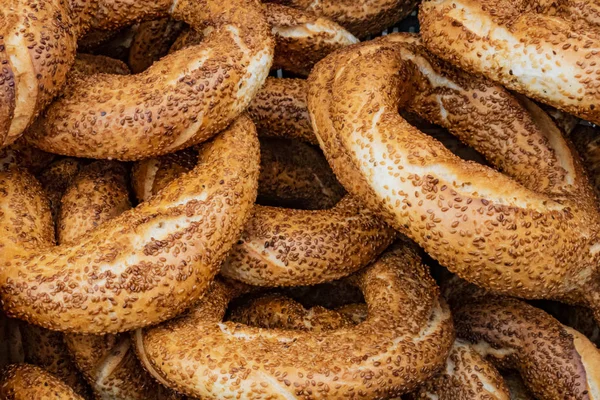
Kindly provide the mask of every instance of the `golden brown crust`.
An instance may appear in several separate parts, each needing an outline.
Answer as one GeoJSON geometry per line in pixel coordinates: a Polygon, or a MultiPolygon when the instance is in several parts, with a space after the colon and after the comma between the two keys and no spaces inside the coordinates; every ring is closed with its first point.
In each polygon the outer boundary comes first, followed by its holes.
{"type": "Polygon", "coordinates": [[[123,334],[99,336],[70,334],[65,336],[66,342],[79,368],[93,388],[97,399],[108,400],[168,400],[182,398],[173,392],[159,384],[143,369],[136,356],[128,333],[123,334]]]}
{"type": "Polygon", "coordinates": [[[5,171],[15,166],[19,166],[28,170],[34,174],[38,174],[50,164],[54,160],[55,155],[37,149],[27,144],[23,138],[21,138],[11,145],[0,150],[0,170],[5,171]]]}
{"type": "MultiPolygon", "coordinates": [[[[135,160],[173,152],[208,140],[231,124],[247,106],[267,77],[272,61],[274,47],[269,28],[258,0],[230,0],[226,2],[215,0],[181,0],[167,6],[156,4],[157,10],[169,11],[174,19],[181,20],[200,30],[210,26],[212,30],[201,44],[170,54],[140,74],[125,76],[105,74],[73,76],[61,96],[45,111],[44,118],[38,119],[28,134],[28,138],[36,147],[55,153],[81,157],[135,160]]],[[[133,3],[126,1],[113,4],[114,8],[98,10],[104,15],[100,18],[119,20],[131,19],[133,3]]]]}
{"type": "Polygon", "coordinates": [[[579,125],[572,133],[570,137],[583,161],[583,164],[589,176],[597,196],[600,196],[600,135],[598,129],[590,126],[579,125]]]}
{"type": "Polygon", "coordinates": [[[182,31],[184,27],[182,23],[168,18],[158,19],[160,20],[142,22],[135,30],[129,51],[128,63],[131,68],[133,73],[139,73],[145,70],[162,57],[168,53],[170,48],[182,31]]]}
{"type": "Polygon", "coordinates": [[[105,223],[73,244],[47,248],[53,235],[49,209],[39,186],[28,181],[34,180],[24,173],[3,173],[0,179],[5,190],[0,205],[7,215],[16,215],[14,220],[3,218],[1,222],[0,292],[5,310],[11,315],[51,329],[87,333],[104,333],[124,331],[169,319],[187,308],[202,295],[231,246],[238,237],[255,200],[259,166],[259,146],[254,126],[247,117],[241,117],[227,130],[202,148],[198,166],[166,187],[149,201],[105,223]],[[24,219],[22,212],[25,206],[29,217],[24,219]]]}
{"type": "Polygon", "coordinates": [[[453,310],[458,337],[467,341],[482,355],[486,357],[499,367],[517,369],[531,392],[539,399],[596,399],[598,394],[598,373],[597,364],[600,356],[597,349],[581,334],[574,340],[573,331],[566,328],[548,314],[520,300],[490,296],[484,296],[469,300],[453,310]]]}
{"type": "MultiPolygon", "coordinates": [[[[275,50],[272,70],[282,69],[300,76],[307,76],[318,61],[336,50],[351,44],[357,43],[358,39],[339,25],[325,18],[319,17],[313,13],[275,4],[264,4],[264,11],[267,21],[270,25],[275,41],[275,50]]],[[[179,50],[191,45],[196,45],[202,42],[204,35],[200,32],[187,29],[173,44],[171,51],[179,50]]]]}
{"type": "Polygon", "coordinates": [[[0,61],[2,65],[2,86],[0,92],[3,100],[0,109],[0,148],[15,142],[23,131],[60,91],[67,78],[67,73],[73,64],[76,46],[76,35],[73,29],[69,2],[65,0],[52,0],[40,2],[29,0],[10,0],[4,2],[0,11],[0,36],[3,40],[0,44],[0,61]],[[6,85],[15,86],[10,88],[6,85]]]}
{"type": "Polygon", "coordinates": [[[445,369],[435,377],[428,381],[416,391],[406,396],[407,400],[429,399],[450,400],[511,400],[509,389],[497,369],[468,344],[460,340],[455,340],[447,360],[445,369]]]}
{"type": "Polygon", "coordinates": [[[310,11],[320,16],[324,16],[338,23],[360,38],[379,33],[409,15],[417,5],[417,1],[411,0],[367,0],[359,1],[337,0],[321,0],[317,1],[309,0],[263,0],[266,2],[272,2],[310,11]]]}
{"type": "Polygon", "coordinates": [[[578,290],[592,284],[600,256],[599,247],[600,219],[593,195],[578,159],[572,156],[572,150],[550,118],[531,102],[523,98],[516,98],[502,88],[484,79],[461,72],[427,53],[416,36],[395,34],[373,41],[344,49],[318,63],[309,80],[309,111],[322,148],[337,177],[347,190],[394,227],[412,238],[443,265],[464,278],[485,288],[530,298],[556,298],[573,292],[571,300],[585,303],[592,290],[578,290]],[[448,128],[451,132],[480,152],[506,175],[480,165],[458,159],[438,142],[424,135],[397,114],[398,105],[448,128]]]}
{"type": "Polygon", "coordinates": [[[422,3],[419,18],[421,30],[426,46],[438,56],[468,71],[486,76],[508,88],[592,122],[600,123],[600,93],[596,79],[600,69],[594,60],[600,50],[600,24],[590,11],[599,9],[595,1],[576,1],[552,2],[500,0],[429,0],[422,3]]]}
{"type": "Polygon", "coordinates": [[[290,209],[275,207],[255,206],[253,213],[240,238],[221,267],[221,274],[226,277],[259,286],[288,286],[311,285],[341,278],[354,272],[370,263],[389,246],[394,239],[396,233],[368,210],[361,207],[355,199],[346,196],[331,210],[319,210],[315,211],[290,209]]]}
{"type": "Polygon", "coordinates": [[[183,174],[192,170],[197,162],[197,156],[193,150],[188,149],[156,158],[145,159],[133,165],[131,176],[133,190],[136,197],[139,202],[146,201],[159,192],[173,180],[183,174]]]}
{"type": "Polygon", "coordinates": [[[369,317],[361,324],[347,328],[318,332],[269,330],[228,322],[221,322],[231,297],[228,288],[218,282],[211,294],[186,316],[154,328],[139,330],[135,333],[137,351],[147,369],[156,377],[170,386],[189,394],[209,399],[238,396],[249,399],[294,397],[312,399],[353,397],[355,392],[366,398],[385,398],[409,391],[434,374],[443,363],[453,340],[452,322],[444,304],[440,303],[437,288],[416,255],[405,247],[396,247],[353,278],[363,292],[369,309],[369,317]]]}
{"type": "Polygon", "coordinates": [[[248,109],[248,113],[255,123],[261,136],[273,136],[300,140],[313,144],[319,144],[311,126],[307,103],[308,86],[306,80],[296,79],[280,79],[268,77],[264,85],[251,102],[248,109]]]}
{"type": "Polygon", "coordinates": [[[275,4],[266,4],[265,7],[267,19],[271,26],[276,42],[273,69],[282,69],[298,75],[307,76],[317,62],[329,54],[341,48],[359,42],[354,36],[337,24],[325,18],[319,17],[310,12],[302,11],[275,4]]]}
{"type": "MultiPolygon", "coordinates": [[[[394,240],[395,232],[368,210],[361,208],[357,201],[349,197],[342,200],[332,209],[313,211],[256,205],[242,234],[221,266],[221,274],[226,277],[256,286],[291,286],[317,284],[349,275],[371,262],[394,240]]],[[[156,186],[166,184],[186,169],[184,155],[180,153],[175,155],[141,161],[134,169],[133,179],[137,194],[143,196],[140,200],[146,199],[156,191],[156,186]]],[[[295,169],[302,168],[295,164],[295,169]]]]}
{"type": "Polygon", "coordinates": [[[14,364],[3,369],[0,373],[0,398],[8,400],[54,399],[59,400],[83,400],[83,398],[76,394],[70,387],[54,376],[40,368],[26,364],[14,364]]]}

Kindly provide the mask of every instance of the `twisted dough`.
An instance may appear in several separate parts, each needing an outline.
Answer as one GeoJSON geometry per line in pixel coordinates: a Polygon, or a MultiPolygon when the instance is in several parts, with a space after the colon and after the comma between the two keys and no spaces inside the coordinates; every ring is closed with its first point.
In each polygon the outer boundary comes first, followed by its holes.
{"type": "Polygon", "coordinates": [[[383,398],[408,391],[431,376],[443,363],[453,339],[451,318],[444,304],[440,302],[435,284],[421,264],[419,258],[406,247],[397,247],[355,276],[354,281],[362,290],[368,306],[368,318],[361,324],[353,327],[321,332],[269,330],[222,321],[227,305],[234,294],[223,284],[217,283],[211,294],[186,316],[154,328],[138,330],[135,335],[137,352],[145,367],[160,381],[187,394],[209,399],[228,397],[239,397],[254,399],[269,397],[302,398],[339,398],[357,395],[367,398],[383,398]]]}
{"type": "Polygon", "coordinates": [[[259,166],[258,143],[254,126],[247,117],[240,117],[231,127],[201,149],[198,166],[166,187],[149,201],[109,221],[72,244],[52,247],[52,225],[49,209],[38,184],[27,174],[17,171],[0,174],[0,181],[4,189],[0,207],[5,216],[0,222],[0,255],[0,295],[7,314],[50,329],[88,333],[103,333],[124,331],[166,320],[180,313],[203,294],[233,242],[237,239],[255,200],[259,166]]]}
{"type": "Polygon", "coordinates": [[[8,400],[54,399],[61,400],[83,400],[83,398],[76,394],[71,388],[54,376],[38,367],[26,364],[14,364],[3,369],[0,373],[0,398],[8,400]]]}
{"type": "Polygon", "coordinates": [[[527,0],[428,0],[422,3],[419,19],[425,45],[438,56],[469,71],[482,74],[508,88],[588,120],[599,123],[600,118],[598,74],[600,70],[595,60],[600,49],[600,7],[595,0],[570,0],[554,2],[543,2],[527,0]]]}
{"type": "Polygon", "coordinates": [[[365,0],[359,1],[337,0],[262,0],[265,2],[277,3],[313,12],[318,15],[324,16],[337,22],[358,37],[363,38],[370,35],[378,34],[385,29],[393,25],[411,13],[417,4],[417,1],[411,0],[365,0]]]}
{"type": "MultiPolygon", "coordinates": [[[[130,76],[99,74],[88,76],[78,74],[70,78],[69,85],[59,98],[46,111],[43,118],[37,120],[29,135],[29,140],[37,147],[55,153],[84,157],[132,160],[172,152],[209,139],[229,125],[246,107],[267,76],[272,62],[273,42],[258,0],[232,0],[225,3],[217,0],[168,0],[135,2],[116,0],[109,3],[98,0],[74,5],[76,27],[116,27],[141,19],[169,15],[206,34],[205,40],[199,45],[171,54],[142,73],[130,76]]],[[[17,94],[28,104],[36,104],[36,91],[21,91],[17,83],[17,94]]],[[[62,87],[66,78],[41,71],[39,76],[55,78],[57,90],[62,87]]],[[[65,56],[52,55],[52,60],[57,59],[69,61],[67,70],[72,65],[74,50],[65,56]]],[[[18,124],[23,129],[41,108],[37,106],[26,113],[27,123],[18,124]]],[[[36,79],[33,69],[27,76],[36,79]]],[[[21,4],[27,0],[10,0],[21,4]]],[[[18,59],[29,60],[24,55],[18,59]]]]}
{"type": "Polygon", "coordinates": [[[486,80],[456,70],[426,52],[416,36],[398,34],[342,50],[324,60],[316,66],[309,80],[309,107],[311,119],[322,148],[337,177],[349,193],[357,197],[394,227],[412,238],[442,264],[465,279],[489,289],[529,298],[557,298],[593,306],[599,319],[600,302],[594,287],[597,283],[596,271],[600,257],[600,222],[595,200],[581,166],[552,120],[529,100],[515,97],[486,80]],[[505,175],[486,167],[459,159],[438,142],[424,135],[398,115],[397,108],[402,107],[444,127],[480,152],[505,175]]]}

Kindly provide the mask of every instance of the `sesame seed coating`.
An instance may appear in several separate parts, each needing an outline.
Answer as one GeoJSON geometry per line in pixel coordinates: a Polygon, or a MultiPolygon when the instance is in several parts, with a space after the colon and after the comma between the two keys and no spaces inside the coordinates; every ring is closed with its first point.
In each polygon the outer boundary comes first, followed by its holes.
{"type": "Polygon", "coordinates": [[[599,260],[598,243],[600,220],[594,197],[582,167],[551,118],[532,102],[515,96],[487,80],[458,70],[429,54],[423,47],[417,35],[393,34],[381,39],[342,49],[317,64],[310,77],[308,102],[312,122],[324,153],[342,185],[391,225],[417,242],[427,253],[461,277],[488,289],[527,298],[558,298],[569,295],[571,302],[588,303],[597,310],[599,302],[592,289],[599,260]],[[397,114],[399,106],[443,126],[485,156],[490,163],[502,172],[456,157],[437,141],[422,133],[397,114]]]}
{"type": "Polygon", "coordinates": [[[513,90],[552,106],[596,123],[600,123],[600,69],[598,63],[600,48],[600,19],[598,15],[599,6],[595,0],[581,0],[550,2],[523,0],[427,0],[422,3],[419,15],[420,26],[425,45],[435,54],[453,64],[471,72],[481,74],[513,90]]]}
{"type": "Polygon", "coordinates": [[[123,164],[115,161],[102,162],[98,161],[83,168],[75,178],[62,196],[57,226],[57,239],[59,244],[75,243],[77,239],[87,232],[94,230],[105,222],[121,214],[131,208],[126,179],[127,170],[123,164]]]}
{"type": "Polygon", "coordinates": [[[6,0],[2,5],[0,12],[0,96],[0,147],[7,146],[19,138],[24,130],[61,90],[67,78],[67,74],[74,61],[76,45],[76,35],[73,29],[73,21],[69,2],[65,0],[50,0],[46,1],[28,0],[6,0]]]}
{"type": "MultiPolygon", "coordinates": [[[[357,38],[336,23],[325,18],[319,17],[312,13],[276,4],[264,4],[264,10],[265,16],[271,27],[271,31],[275,40],[275,51],[272,70],[282,69],[298,75],[307,76],[314,65],[328,54],[338,49],[358,42],[357,38]]],[[[203,37],[202,33],[188,29],[174,42],[171,52],[191,45],[196,45],[202,41],[203,37]]]]}
{"type": "Polygon", "coordinates": [[[7,216],[1,219],[0,293],[3,305],[8,314],[53,330],[86,333],[105,333],[125,331],[166,320],[186,309],[203,294],[233,242],[237,239],[255,201],[259,166],[259,146],[254,126],[247,117],[241,117],[227,130],[201,149],[198,166],[166,187],[149,201],[105,223],[95,230],[86,234],[74,244],[51,247],[53,235],[49,208],[40,188],[33,178],[21,171],[0,174],[1,187],[0,212],[7,216]]]}
{"type": "Polygon", "coordinates": [[[337,279],[355,272],[372,261],[389,246],[395,236],[394,231],[382,222],[370,211],[362,208],[354,198],[345,197],[333,209],[312,211],[255,205],[252,215],[240,238],[221,267],[221,274],[226,277],[259,286],[287,286],[310,285],[337,279]]]}
{"type": "Polygon", "coordinates": [[[27,144],[22,137],[10,146],[0,149],[0,170],[5,171],[17,165],[28,170],[34,174],[39,174],[54,160],[55,155],[41,151],[27,144]]]}
{"type": "Polygon", "coordinates": [[[41,368],[32,365],[24,364],[14,364],[4,368],[0,372],[0,398],[8,400],[52,399],[61,400],[83,400],[83,398],[77,394],[67,385],[59,379],[41,368]]]}
{"type": "MultiPolygon", "coordinates": [[[[395,237],[395,231],[382,222],[370,211],[361,207],[355,199],[346,197],[329,210],[304,210],[256,205],[242,234],[221,266],[221,274],[226,277],[259,286],[290,286],[315,284],[349,275],[371,262],[388,247],[395,237]]],[[[137,194],[142,196],[139,200],[145,200],[168,182],[186,169],[186,160],[182,153],[161,158],[144,160],[134,167],[133,179],[137,194]]],[[[312,160],[298,158],[298,164],[289,164],[291,171],[301,169],[312,160]]],[[[263,184],[279,183],[283,192],[288,185],[283,182],[262,179],[263,184]]]]}
{"type": "Polygon", "coordinates": [[[520,300],[487,295],[483,297],[472,298],[453,309],[453,313],[458,337],[468,341],[483,356],[487,358],[500,368],[517,369],[529,390],[540,400],[577,399],[597,399],[599,394],[598,366],[600,361],[600,354],[597,348],[581,334],[564,326],[545,312],[520,300]]]}
{"type": "Polygon", "coordinates": [[[309,11],[337,22],[358,37],[363,38],[370,35],[377,34],[409,15],[417,5],[417,1],[411,0],[363,0],[361,1],[343,0],[262,0],[265,2],[282,4],[288,6],[309,11]]]}
{"type": "MultiPolygon", "coordinates": [[[[133,160],[169,153],[208,140],[231,124],[247,106],[268,75],[272,60],[274,47],[269,27],[262,13],[262,8],[257,0],[232,0],[224,3],[216,0],[186,1],[175,2],[170,13],[174,19],[181,20],[200,30],[206,29],[206,38],[201,44],[170,54],[140,74],[125,76],[109,74],[78,75],[71,78],[62,93],[28,131],[28,140],[40,149],[59,154],[81,157],[133,160]]],[[[132,12],[123,4],[119,4],[123,8],[98,11],[113,19],[126,19],[125,14],[132,12]]]]}
{"type": "Polygon", "coordinates": [[[42,368],[46,371],[52,374],[61,380],[78,394],[85,398],[89,398],[91,391],[74,363],[65,343],[63,333],[52,331],[33,325],[19,321],[18,328],[21,335],[25,362],[42,368]]]}
{"type": "Polygon", "coordinates": [[[429,380],[417,390],[405,396],[407,400],[429,399],[450,400],[512,400],[511,396],[508,388],[498,370],[489,362],[484,359],[474,348],[458,338],[454,343],[446,362],[446,368],[435,377],[429,380]]]}
{"type": "Polygon", "coordinates": [[[64,158],[54,162],[41,172],[37,177],[42,186],[46,196],[49,201],[53,220],[56,224],[60,210],[62,196],[83,167],[83,161],[75,158],[64,158]]]}
{"type": "Polygon", "coordinates": [[[131,43],[128,56],[128,64],[131,68],[133,73],[139,73],[145,70],[169,52],[174,42],[181,34],[184,29],[184,25],[179,21],[174,20],[170,18],[164,18],[156,20],[143,22],[133,29],[131,43]]]}
{"type": "Polygon", "coordinates": [[[254,399],[386,398],[409,391],[434,374],[444,362],[454,338],[451,319],[434,283],[414,252],[406,247],[398,246],[352,278],[363,292],[368,308],[368,317],[363,323],[351,327],[319,332],[258,328],[222,320],[232,294],[226,286],[217,282],[212,292],[187,315],[157,327],[138,330],[135,334],[137,352],[142,355],[144,365],[155,377],[182,392],[207,399],[239,398],[254,399]]]}

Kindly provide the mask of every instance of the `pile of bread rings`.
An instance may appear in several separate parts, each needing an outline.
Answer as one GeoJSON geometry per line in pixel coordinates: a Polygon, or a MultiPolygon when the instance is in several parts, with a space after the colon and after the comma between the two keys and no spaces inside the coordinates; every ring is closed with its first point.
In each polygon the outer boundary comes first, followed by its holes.
{"type": "Polygon", "coordinates": [[[275,0],[3,0],[0,9],[0,399],[270,399],[600,400],[600,247],[600,133],[594,124],[600,124],[600,3],[596,0],[521,1],[513,0],[275,0]],[[389,33],[392,27],[417,9],[421,33],[389,33]]]}

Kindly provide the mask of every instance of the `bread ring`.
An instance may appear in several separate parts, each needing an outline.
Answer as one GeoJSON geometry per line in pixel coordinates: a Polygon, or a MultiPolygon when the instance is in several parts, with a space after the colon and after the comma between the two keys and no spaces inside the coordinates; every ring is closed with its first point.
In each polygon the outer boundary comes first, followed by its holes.
{"type": "Polygon", "coordinates": [[[597,128],[594,128],[589,126],[579,125],[572,133],[570,137],[583,161],[585,167],[592,183],[597,196],[600,196],[600,135],[597,128]]]}
{"type": "Polygon", "coordinates": [[[154,21],[147,21],[142,23],[137,26],[132,36],[131,47],[129,48],[128,63],[133,73],[140,73],[147,69],[155,62],[168,53],[175,40],[180,36],[184,28],[182,23],[169,18],[164,18],[154,21]]]}
{"type": "Polygon", "coordinates": [[[600,49],[600,21],[597,1],[581,0],[554,2],[515,1],[427,0],[422,3],[419,15],[420,26],[425,45],[438,56],[466,70],[486,76],[508,88],[582,118],[596,123],[600,123],[600,90],[596,79],[600,70],[595,60],[600,49]]]}
{"type": "Polygon", "coordinates": [[[309,80],[309,108],[314,128],[326,157],[343,186],[391,225],[413,239],[442,264],[465,279],[488,289],[528,298],[556,298],[591,305],[600,320],[600,300],[592,288],[598,281],[596,273],[600,257],[600,220],[594,197],[578,159],[574,158],[570,147],[550,118],[531,102],[522,97],[518,99],[486,80],[456,70],[427,53],[416,36],[394,34],[375,41],[344,49],[327,58],[316,66],[309,80]],[[438,142],[422,134],[398,115],[399,105],[443,126],[482,154],[505,175],[486,167],[457,158],[438,142]]]}
{"type": "Polygon", "coordinates": [[[5,191],[0,206],[6,217],[0,220],[0,249],[0,294],[7,314],[50,329],[86,333],[105,333],[125,331],[166,320],[180,313],[203,294],[233,242],[237,239],[255,200],[259,166],[258,143],[254,126],[247,117],[240,117],[229,129],[202,148],[198,166],[166,187],[149,201],[104,224],[72,245],[51,247],[52,229],[50,214],[39,187],[29,175],[19,172],[1,174],[0,180],[5,191]],[[29,218],[22,218],[25,209],[29,218]]]}
{"type": "Polygon", "coordinates": [[[64,158],[50,164],[47,168],[38,175],[38,179],[42,186],[47,197],[50,202],[51,213],[54,221],[57,221],[60,210],[62,196],[83,167],[83,161],[75,158],[64,158]]]}
{"type": "MultiPolygon", "coordinates": [[[[70,334],[65,336],[61,333],[48,331],[31,326],[45,337],[52,336],[61,341],[48,348],[55,351],[68,348],[78,367],[84,374],[94,391],[96,398],[110,400],[132,400],[136,399],[143,400],[177,398],[173,393],[161,386],[144,371],[134,354],[128,334],[99,336],[70,334]]],[[[95,162],[85,167],[70,186],[63,196],[58,231],[59,243],[75,243],[80,236],[122,213],[131,207],[129,200],[125,177],[127,173],[126,169],[122,164],[115,162],[95,162]]],[[[71,358],[68,353],[62,355],[63,361],[71,358]]],[[[62,368],[67,372],[76,368],[62,368]]],[[[64,382],[71,383],[64,378],[64,382]]]]}
{"type": "Polygon", "coordinates": [[[318,143],[311,125],[307,104],[308,85],[305,80],[297,79],[279,79],[269,77],[261,89],[249,105],[248,113],[255,123],[260,135],[296,139],[314,144],[318,143]]]}
{"type": "MultiPolygon", "coordinates": [[[[70,79],[69,85],[31,129],[28,139],[37,147],[54,153],[81,157],[132,160],[169,153],[208,140],[231,124],[247,106],[267,77],[272,61],[274,45],[260,5],[257,0],[230,0],[225,3],[215,0],[163,0],[156,2],[133,3],[124,1],[98,5],[94,1],[90,6],[98,9],[80,11],[77,18],[95,20],[99,24],[118,26],[142,18],[170,16],[206,33],[206,38],[200,45],[171,54],[142,73],[130,76],[120,76],[100,74],[89,76],[77,75],[70,79]]],[[[85,26],[85,21],[76,24],[85,26]]]]}
{"type": "Polygon", "coordinates": [[[597,367],[600,360],[600,354],[594,345],[581,334],[570,328],[565,327],[543,311],[516,299],[482,297],[468,302],[455,309],[455,321],[458,335],[471,343],[483,355],[504,368],[517,368],[530,391],[540,400],[565,398],[582,399],[597,399],[600,392],[597,367]]]}
{"type": "Polygon", "coordinates": [[[186,316],[154,328],[137,330],[135,334],[136,348],[144,365],[157,379],[184,393],[208,399],[235,397],[251,399],[268,398],[338,398],[360,396],[366,398],[383,398],[408,391],[431,376],[443,363],[453,340],[451,317],[438,297],[435,284],[422,266],[418,257],[406,247],[397,247],[357,274],[354,279],[363,292],[369,309],[369,316],[365,322],[354,327],[317,333],[297,331],[268,330],[227,322],[221,322],[232,295],[224,285],[218,283],[211,294],[186,316]]]}
{"type": "Polygon", "coordinates": [[[341,278],[354,272],[368,264],[389,246],[395,236],[393,230],[383,224],[369,211],[360,207],[357,201],[350,197],[345,197],[333,209],[312,211],[289,209],[275,207],[255,206],[253,214],[240,238],[221,267],[221,274],[226,277],[257,286],[288,286],[311,285],[341,278]]]}
{"type": "Polygon", "coordinates": [[[378,34],[410,14],[417,5],[417,1],[411,0],[363,0],[357,1],[335,0],[321,0],[317,1],[307,0],[262,0],[265,2],[277,3],[313,12],[318,15],[326,17],[331,19],[343,26],[359,38],[363,38],[370,35],[378,34]]]}
{"type": "Polygon", "coordinates": [[[17,165],[28,170],[34,174],[38,174],[54,160],[55,155],[41,151],[29,145],[23,140],[19,139],[13,144],[0,150],[0,171],[5,171],[17,165]]]}
{"type": "MultiPolygon", "coordinates": [[[[330,53],[338,49],[358,42],[357,38],[337,24],[325,18],[319,17],[310,12],[301,11],[296,9],[275,4],[264,4],[265,14],[275,40],[275,51],[272,69],[282,69],[298,75],[307,76],[316,63],[330,53]]],[[[202,39],[202,34],[188,29],[174,43],[172,50],[176,50],[200,43],[202,39]]]]}
{"type": "Polygon", "coordinates": [[[26,364],[13,364],[0,371],[0,398],[8,400],[54,399],[61,400],[83,400],[83,398],[74,392],[73,389],[51,374],[38,367],[26,364]]]}
{"type": "Polygon", "coordinates": [[[154,380],[142,367],[135,354],[129,334],[109,335],[102,336],[73,334],[65,335],[66,343],[78,366],[92,386],[98,399],[113,400],[175,400],[183,397],[164,387],[154,380]]]}

